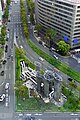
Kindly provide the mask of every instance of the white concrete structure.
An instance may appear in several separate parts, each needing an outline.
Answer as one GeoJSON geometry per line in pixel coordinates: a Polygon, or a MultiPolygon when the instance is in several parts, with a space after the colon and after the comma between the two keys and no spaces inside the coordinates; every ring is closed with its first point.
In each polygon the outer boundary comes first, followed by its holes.
{"type": "Polygon", "coordinates": [[[51,28],[55,29],[58,33],[59,38],[62,39],[66,36],[65,41],[69,43],[73,49],[73,47],[77,47],[80,46],[80,0],[35,0],[35,10],[37,22],[41,24],[45,29],[47,28],[51,28]]]}

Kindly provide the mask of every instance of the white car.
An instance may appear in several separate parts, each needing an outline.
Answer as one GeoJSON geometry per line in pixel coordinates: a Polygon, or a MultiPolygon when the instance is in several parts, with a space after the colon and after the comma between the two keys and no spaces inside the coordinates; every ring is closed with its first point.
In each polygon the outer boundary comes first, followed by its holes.
{"type": "Polygon", "coordinates": [[[4,100],[5,96],[5,94],[1,95],[0,96],[0,102],[4,100]]]}
{"type": "Polygon", "coordinates": [[[53,55],[55,59],[57,59],[59,58],[55,55],[53,55]]]}
{"type": "Polygon", "coordinates": [[[51,48],[52,51],[55,51],[55,48],[51,48]]]}
{"type": "Polygon", "coordinates": [[[5,89],[9,89],[10,85],[11,84],[7,83],[5,85],[5,89]]]}
{"type": "Polygon", "coordinates": [[[20,46],[21,49],[23,49],[23,46],[20,46]]]}
{"type": "Polygon", "coordinates": [[[45,60],[41,57],[38,58],[38,59],[43,62],[45,60]]]}

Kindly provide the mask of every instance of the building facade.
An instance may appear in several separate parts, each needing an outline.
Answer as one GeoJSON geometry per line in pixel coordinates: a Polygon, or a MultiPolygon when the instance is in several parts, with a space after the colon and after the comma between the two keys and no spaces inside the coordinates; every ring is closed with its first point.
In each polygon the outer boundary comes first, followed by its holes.
{"type": "Polygon", "coordinates": [[[1,35],[1,31],[2,21],[2,16],[3,14],[1,1],[0,2],[0,33],[1,35]]]}
{"type": "Polygon", "coordinates": [[[50,28],[52,28],[56,30],[60,39],[63,39],[70,44],[71,48],[79,47],[80,45],[80,0],[35,0],[35,13],[37,22],[41,24],[45,29],[50,28]]]}

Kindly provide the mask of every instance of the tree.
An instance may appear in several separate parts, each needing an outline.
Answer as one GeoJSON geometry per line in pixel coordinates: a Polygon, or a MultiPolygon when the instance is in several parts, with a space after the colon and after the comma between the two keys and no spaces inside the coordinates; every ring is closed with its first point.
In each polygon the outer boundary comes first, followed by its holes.
{"type": "Polygon", "coordinates": [[[28,96],[28,88],[25,86],[23,85],[19,87],[18,91],[18,95],[22,98],[27,98],[28,96]]]}
{"type": "Polygon", "coordinates": [[[11,0],[7,0],[6,2],[8,6],[9,5],[11,0]]]}
{"type": "Polygon", "coordinates": [[[79,93],[79,100],[80,98],[80,87],[79,85],[76,89],[79,93]]]}
{"type": "Polygon", "coordinates": [[[32,11],[30,15],[30,20],[33,25],[35,24],[34,17],[34,15],[32,11]]]}
{"type": "Polygon", "coordinates": [[[70,45],[66,43],[64,42],[66,41],[61,41],[57,43],[59,53],[62,55],[67,55],[67,53],[68,53],[70,49],[70,45]]]}
{"type": "Polygon", "coordinates": [[[51,47],[51,43],[54,39],[54,38],[56,35],[56,30],[55,30],[51,28],[49,28],[46,32],[46,38],[47,38],[49,42],[49,46],[51,47]]]}
{"type": "Polygon", "coordinates": [[[8,9],[8,5],[7,4],[3,17],[4,19],[8,19],[9,13],[8,9]]]}
{"type": "Polygon", "coordinates": [[[74,82],[75,81],[70,82],[69,84],[71,91],[75,89],[77,86],[74,82]]]}
{"type": "Polygon", "coordinates": [[[37,29],[38,34],[39,36],[39,34],[42,29],[42,25],[40,24],[36,24],[35,27],[36,31],[37,29]]]}
{"type": "Polygon", "coordinates": [[[16,96],[19,97],[24,98],[28,97],[28,88],[27,87],[23,85],[23,81],[19,80],[17,80],[14,87],[16,92],[16,96]]]}
{"type": "Polygon", "coordinates": [[[33,12],[34,14],[35,4],[33,1],[34,0],[26,0],[27,6],[28,6],[28,10],[29,12],[33,12]]]}
{"type": "Polygon", "coordinates": [[[14,87],[16,87],[18,89],[23,83],[24,82],[20,80],[16,80],[16,82],[14,87]]]}

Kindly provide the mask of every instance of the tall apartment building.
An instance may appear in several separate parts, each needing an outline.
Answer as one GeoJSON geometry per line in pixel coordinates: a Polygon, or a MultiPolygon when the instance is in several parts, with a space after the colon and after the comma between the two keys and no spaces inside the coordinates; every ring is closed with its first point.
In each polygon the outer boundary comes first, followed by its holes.
{"type": "Polygon", "coordinates": [[[63,39],[71,45],[71,48],[78,47],[80,46],[80,0],[35,0],[35,11],[37,22],[41,24],[45,29],[48,28],[52,28],[56,30],[58,34],[59,37],[63,39]]]}
{"type": "Polygon", "coordinates": [[[2,21],[2,15],[3,15],[1,2],[0,0],[0,31],[1,33],[1,29],[2,21]]]}

